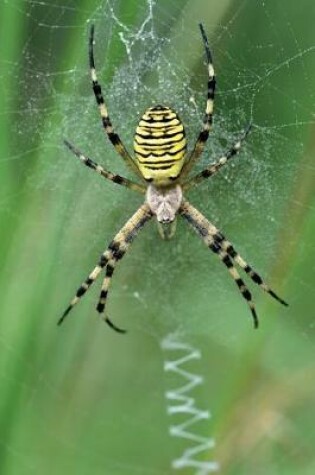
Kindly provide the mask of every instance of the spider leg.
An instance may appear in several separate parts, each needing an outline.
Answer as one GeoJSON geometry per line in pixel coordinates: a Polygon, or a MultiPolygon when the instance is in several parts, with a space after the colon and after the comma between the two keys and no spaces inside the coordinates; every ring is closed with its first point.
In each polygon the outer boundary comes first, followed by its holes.
{"type": "Polygon", "coordinates": [[[103,269],[107,266],[105,279],[111,277],[116,262],[121,259],[129,246],[136,236],[138,232],[152,216],[152,214],[147,204],[143,204],[127,222],[114,238],[106,250],[101,256],[97,265],[87,278],[81,285],[77,291],[75,296],[59,320],[58,325],[62,323],[74,306],[78,303],[81,298],[88,290],[97,278],[103,269]]]}
{"type": "Polygon", "coordinates": [[[252,126],[251,122],[247,127],[244,133],[240,139],[228,150],[226,154],[219,158],[215,163],[210,165],[203,170],[186,181],[182,186],[183,190],[185,191],[189,189],[193,186],[217,173],[231,158],[238,154],[241,149],[242,143],[246,138],[250,131],[252,126]]]}
{"type": "MultiPolygon", "coordinates": [[[[127,249],[122,249],[117,251],[119,253],[119,257],[117,254],[117,257],[112,259],[109,263],[106,268],[105,277],[102,284],[101,291],[98,303],[96,309],[100,314],[104,313],[108,295],[109,288],[114,271],[117,263],[123,256],[127,249]]],[[[118,327],[112,322],[108,316],[105,316],[104,319],[107,324],[116,331],[121,333],[125,333],[127,331],[118,327]]],[[[118,240],[117,242],[118,246],[119,246],[118,240]]]]}
{"type": "Polygon", "coordinates": [[[206,109],[203,121],[203,126],[201,131],[198,137],[194,148],[183,167],[181,175],[186,177],[202,153],[206,144],[212,124],[213,118],[214,95],[216,82],[213,64],[212,57],[210,50],[208,39],[205,32],[203,25],[200,23],[199,25],[202,37],[206,55],[208,72],[207,100],[206,105],[206,109]]]}
{"type": "Polygon", "coordinates": [[[107,250],[102,254],[97,265],[78,289],[75,296],[71,301],[69,305],[64,312],[58,321],[58,325],[62,324],[64,320],[72,309],[80,300],[97,278],[103,269],[106,265],[108,261],[111,256],[111,252],[107,250]]]}
{"type": "Polygon", "coordinates": [[[201,213],[185,200],[183,200],[179,213],[185,218],[195,231],[212,251],[217,254],[222,262],[227,268],[231,276],[240,290],[242,296],[246,300],[251,312],[253,319],[255,328],[258,328],[258,319],[253,300],[250,292],[239,274],[227,252],[223,250],[218,242],[214,239],[214,230],[216,229],[201,213]]]}
{"type": "MultiPolygon", "coordinates": [[[[108,295],[108,293],[112,277],[117,264],[123,257],[140,230],[148,220],[153,216],[147,204],[144,204],[126,224],[114,238],[111,244],[112,257],[108,262],[106,268],[105,277],[103,281],[99,300],[96,308],[100,315],[104,313],[108,295]]],[[[103,319],[115,330],[122,333],[125,332],[114,325],[106,315],[103,319]]]]}
{"type": "Polygon", "coordinates": [[[112,123],[109,116],[102,92],[101,86],[98,81],[96,73],[94,57],[94,52],[93,48],[94,44],[94,25],[92,24],[90,29],[89,44],[89,63],[91,75],[92,82],[92,86],[96,101],[97,105],[98,105],[102,121],[103,127],[109,139],[119,154],[123,159],[130,169],[135,173],[141,178],[143,178],[137,166],[132,158],[126,149],[120,138],[118,134],[114,131],[112,123]]]}
{"type": "Polygon", "coordinates": [[[179,213],[181,214],[201,237],[205,243],[213,252],[217,253],[222,261],[228,269],[231,275],[237,284],[242,295],[247,301],[253,316],[255,327],[258,327],[258,320],[251,294],[243,281],[240,277],[233,263],[233,261],[241,267],[251,278],[259,286],[277,300],[284,305],[288,305],[284,301],[277,296],[267,285],[257,273],[245,262],[232,245],[213,224],[206,219],[201,213],[185,200],[183,200],[179,213]]]}
{"type": "Polygon", "coordinates": [[[90,168],[94,170],[105,178],[117,184],[119,184],[133,190],[143,194],[145,193],[146,187],[138,184],[130,180],[120,176],[121,175],[114,174],[106,170],[91,159],[85,155],[72,144],[66,140],[64,140],[65,145],[69,148],[72,153],[85,165],[90,168]]]}
{"type": "Polygon", "coordinates": [[[220,246],[233,260],[237,264],[242,268],[255,284],[256,284],[261,288],[284,306],[288,306],[289,304],[282,299],[268,286],[262,278],[242,257],[236,250],[232,244],[224,237],[220,231],[216,229],[216,233],[214,237],[215,240],[220,246]]]}
{"type": "Polygon", "coordinates": [[[237,270],[228,254],[221,249],[219,244],[215,241],[212,241],[212,243],[206,243],[212,251],[218,255],[222,262],[227,268],[230,274],[234,280],[240,291],[244,299],[246,300],[252,314],[254,322],[254,327],[258,329],[259,322],[258,318],[252,298],[252,296],[246,285],[240,276],[237,270]]]}

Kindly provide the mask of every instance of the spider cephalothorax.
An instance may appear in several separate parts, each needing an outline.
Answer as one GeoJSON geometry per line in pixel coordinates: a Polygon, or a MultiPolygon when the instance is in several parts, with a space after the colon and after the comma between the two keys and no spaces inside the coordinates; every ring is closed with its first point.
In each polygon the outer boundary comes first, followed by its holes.
{"type": "Polygon", "coordinates": [[[177,213],[181,205],[183,196],[181,186],[177,185],[167,188],[158,188],[153,185],[149,185],[147,189],[146,196],[146,201],[151,211],[156,217],[157,221],[164,224],[171,223],[175,220],[177,213]]]}
{"type": "MultiPolygon", "coordinates": [[[[177,214],[183,217],[211,250],[220,258],[234,280],[252,312],[255,328],[259,324],[251,294],[236,267],[240,267],[253,281],[283,305],[288,305],[276,295],[256,272],[247,263],[218,229],[184,198],[183,193],[201,181],[212,176],[234,156],[239,152],[242,142],[246,137],[250,129],[249,125],[243,135],[225,154],[196,175],[189,177],[190,171],[202,153],[211,128],[215,87],[215,75],[208,40],[201,23],[200,28],[206,54],[208,69],[208,82],[206,108],[202,129],[191,152],[187,152],[187,148],[184,127],[175,111],[163,105],[157,105],[146,110],[139,122],[134,139],[135,158],[132,158],[113,128],[96,75],[93,50],[94,38],[94,26],[91,27],[89,42],[89,59],[93,89],[100,112],[104,129],[116,150],[131,170],[137,175],[141,183],[135,182],[108,171],[89,158],[66,140],[64,144],[87,166],[93,169],[105,178],[145,195],[145,201],[118,233],[101,256],[97,265],[81,285],[72,301],[59,320],[60,325],[73,307],[87,291],[104,269],[105,273],[97,309],[100,314],[104,313],[110,282],[117,263],[124,255],[139,231],[152,217],[156,218],[162,238],[170,238],[174,234],[177,214]]],[[[115,326],[109,318],[105,316],[105,321],[117,331],[123,331],[115,326]]]]}

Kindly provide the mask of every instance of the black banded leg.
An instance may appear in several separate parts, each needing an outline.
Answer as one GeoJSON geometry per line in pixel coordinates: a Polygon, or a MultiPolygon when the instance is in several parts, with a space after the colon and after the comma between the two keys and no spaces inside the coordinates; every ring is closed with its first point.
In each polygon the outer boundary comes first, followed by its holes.
{"type": "MultiPolygon", "coordinates": [[[[104,278],[99,299],[96,309],[100,314],[104,314],[105,309],[106,305],[109,288],[111,281],[118,259],[110,261],[106,268],[105,278],[104,278]]],[[[120,333],[125,333],[127,330],[122,329],[114,324],[108,316],[103,316],[105,321],[111,328],[120,333]]]]}
{"type": "Polygon", "coordinates": [[[182,176],[186,176],[190,171],[202,153],[206,144],[212,124],[213,120],[213,114],[214,98],[216,81],[215,76],[213,64],[212,57],[210,50],[208,39],[202,24],[199,24],[205,50],[207,62],[208,76],[207,96],[206,109],[205,114],[203,120],[203,126],[201,131],[199,135],[194,148],[182,170],[182,176]]]}
{"type": "MultiPolygon", "coordinates": [[[[99,313],[102,314],[104,313],[110,284],[117,262],[123,257],[125,253],[132,241],[126,242],[124,235],[120,232],[115,237],[110,245],[110,248],[112,252],[112,259],[108,261],[105,273],[105,277],[102,284],[101,291],[98,303],[96,308],[99,313]]],[[[126,331],[118,327],[112,322],[108,316],[104,316],[105,321],[111,328],[120,333],[125,333],[126,331]]]]}
{"type": "Polygon", "coordinates": [[[251,279],[251,280],[261,288],[284,306],[288,306],[288,303],[282,299],[269,287],[258,273],[245,261],[235,249],[233,245],[229,241],[225,239],[221,232],[218,232],[216,236],[214,236],[215,241],[219,243],[224,251],[233,259],[233,261],[241,267],[251,279]]]}
{"type": "Polygon", "coordinates": [[[239,289],[244,299],[246,300],[252,314],[253,319],[255,328],[258,328],[259,323],[258,318],[252,298],[252,296],[246,285],[240,276],[231,259],[227,253],[221,249],[220,245],[215,241],[211,242],[208,247],[215,253],[217,254],[223,263],[227,268],[231,276],[235,282],[239,289]]]}
{"type": "Polygon", "coordinates": [[[202,214],[187,201],[183,199],[179,212],[188,222],[199,236],[201,237],[207,246],[217,253],[223,262],[229,269],[230,273],[236,282],[243,296],[248,301],[256,326],[258,321],[254,306],[249,292],[234,266],[233,261],[243,269],[251,278],[259,286],[277,300],[284,305],[287,305],[286,302],[279,298],[265,283],[261,278],[242,258],[237,252],[232,245],[213,224],[206,219],[202,214]]]}
{"type": "Polygon", "coordinates": [[[89,275],[87,279],[83,282],[77,291],[75,296],[70,303],[70,304],[64,312],[60,319],[58,321],[58,325],[61,325],[66,317],[72,309],[80,300],[83,296],[89,289],[95,281],[103,269],[106,265],[111,256],[110,251],[106,250],[102,255],[97,265],[94,269],[89,275]]]}
{"type": "Polygon", "coordinates": [[[258,318],[255,309],[251,294],[243,281],[239,275],[230,257],[225,250],[223,250],[220,242],[216,241],[214,237],[216,234],[217,229],[195,208],[187,201],[183,199],[179,212],[188,222],[209,248],[215,253],[216,253],[227,268],[230,274],[236,283],[243,297],[247,302],[252,314],[255,328],[258,326],[258,318]]]}
{"type": "MultiPolygon", "coordinates": [[[[144,204],[139,209],[125,225],[121,230],[114,238],[109,248],[112,254],[112,258],[107,263],[106,271],[101,290],[99,301],[97,305],[97,310],[100,314],[104,314],[108,295],[109,288],[114,271],[117,264],[122,258],[128,249],[140,230],[149,219],[151,219],[152,215],[148,205],[144,204]]],[[[125,331],[114,325],[107,315],[103,318],[113,329],[124,334],[125,331]]]]}
{"type": "MultiPolygon", "coordinates": [[[[152,214],[147,204],[146,203],[141,206],[127,222],[115,237],[106,250],[101,256],[97,266],[96,266],[92,272],[79,288],[74,298],[57,323],[60,325],[72,309],[79,301],[81,298],[87,291],[99,275],[106,265],[109,269],[111,264],[120,259],[139,231],[152,216],[152,214]]],[[[106,272],[111,273],[108,269],[106,272]]]]}
{"type": "Polygon", "coordinates": [[[230,241],[227,240],[220,230],[208,221],[209,225],[209,232],[213,238],[214,241],[219,245],[221,249],[229,255],[235,263],[241,267],[251,279],[255,283],[261,288],[284,306],[288,306],[288,304],[275,293],[265,282],[262,278],[242,257],[236,250],[230,241]]]}
{"type": "Polygon", "coordinates": [[[114,174],[106,170],[91,159],[85,155],[72,144],[66,140],[64,140],[65,145],[69,148],[72,153],[84,164],[88,167],[94,170],[99,174],[105,178],[117,184],[119,184],[142,194],[145,194],[146,187],[133,182],[130,180],[120,176],[121,175],[114,174]]]}
{"type": "Polygon", "coordinates": [[[235,156],[240,152],[242,144],[251,130],[252,124],[250,123],[242,136],[227,152],[227,153],[220,158],[213,164],[209,166],[196,175],[192,177],[186,182],[182,186],[184,191],[188,190],[193,186],[217,173],[231,158],[235,156]]]}
{"type": "Polygon", "coordinates": [[[132,158],[126,149],[119,136],[114,130],[105,103],[101,88],[101,86],[98,81],[96,73],[93,48],[94,46],[94,25],[91,25],[90,31],[89,42],[89,62],[92,82],[92,86],[96,101],[99,108],[100,113],[102,121],[103,127],[109,139],[117,151],[132,171],[142,178],[137,166],[132,158]]]}

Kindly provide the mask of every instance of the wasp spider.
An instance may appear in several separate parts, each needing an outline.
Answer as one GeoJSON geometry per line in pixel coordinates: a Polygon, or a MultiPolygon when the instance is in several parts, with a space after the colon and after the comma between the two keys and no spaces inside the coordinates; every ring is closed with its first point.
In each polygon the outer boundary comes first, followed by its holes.
{"type": "MultiPolygon", "coordinates": [[[[232,158],[240,151],[242,144],[250,130],[250,125],[240,139],[223,156],[200,172],[189,177],[189,173],[203,152],[212,124],[214,96],[216,82],[208,40],[202,24],[199,24],[207,61],[208,81],[206,108],[202,129],[191,152],[187,152],[187,148],[184,127],[175,111],[163,105],[157,105],[147,109],[141,118],[136,130],[134,140],[134,159],[129,153],[114,129],[105,104],[101,88],[96,75],[93,47],[94,41],[94,25],[91,26],[89,40],[89,61],[93,90],[100,113],[104,131],[120,156],[139,179],[140,184],[108,171],[85,155],[69,142],[65,141],[66,145],[81,162],[107,179],[145,195],[145,201],[116,235],[100,258],[96,266],[79,288],[74,298],[59,320],[59,325],[88,290],[104,269],[105,274],[97,307],[99,314],[104,314],[110,283],[118,261],[123,257],[138,233],[151,218],[155,216],[161,237],[167,239],[174,235],[176,218],[178,214],[187,221],[204,242],[219,258],[226,267],[248,305],[256,328],[259,324],[251,294],[236,267],[240,267],[253,281],[283,305],[288,305],[273,292],[260,276],[239,254],[234,247],[215,226],[185,199],[183,193],[202,181],[214,175],[232,158]]],[[[108,317],[104,317],[105,321],[114,329],[121,332],[125,331],[115,326],[108,317]]]]}

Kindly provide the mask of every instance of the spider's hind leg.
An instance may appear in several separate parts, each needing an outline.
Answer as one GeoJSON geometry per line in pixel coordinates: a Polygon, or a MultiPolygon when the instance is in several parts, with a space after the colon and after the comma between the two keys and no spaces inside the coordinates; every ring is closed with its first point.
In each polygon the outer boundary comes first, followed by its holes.
{"type": "Polygon", "coordinates": [[[110,141],[113,145],[117,152],[123,159],[126,164],[139,178],[143,179],[143,178],[135,162],[125,147],[121,140],[119,136],[114,129],[110,118],[108,112],[103,95],[101,86],[97,78],[94,57],[94,25],[92,24],[90,28],[89,43],[89,59],[90,71],[92,83],[92,88],[95,96],[96,102],[100,112],[103,128],[107,135],[110,141]]]}
{"type": "Polygon", "coordinates": [[[200,132],[194,147],[183,167],[181,175],[183,177],[187,176],[201,155],[205,147],[212,126],[213,116],[214,98],[216,82],[214,70],[212,57],[207,36],[202,24],[199,24],[201,34],[204,46],[206,56],[208,76],[206,108],[203,120],[202,130],[200,132]]]}

